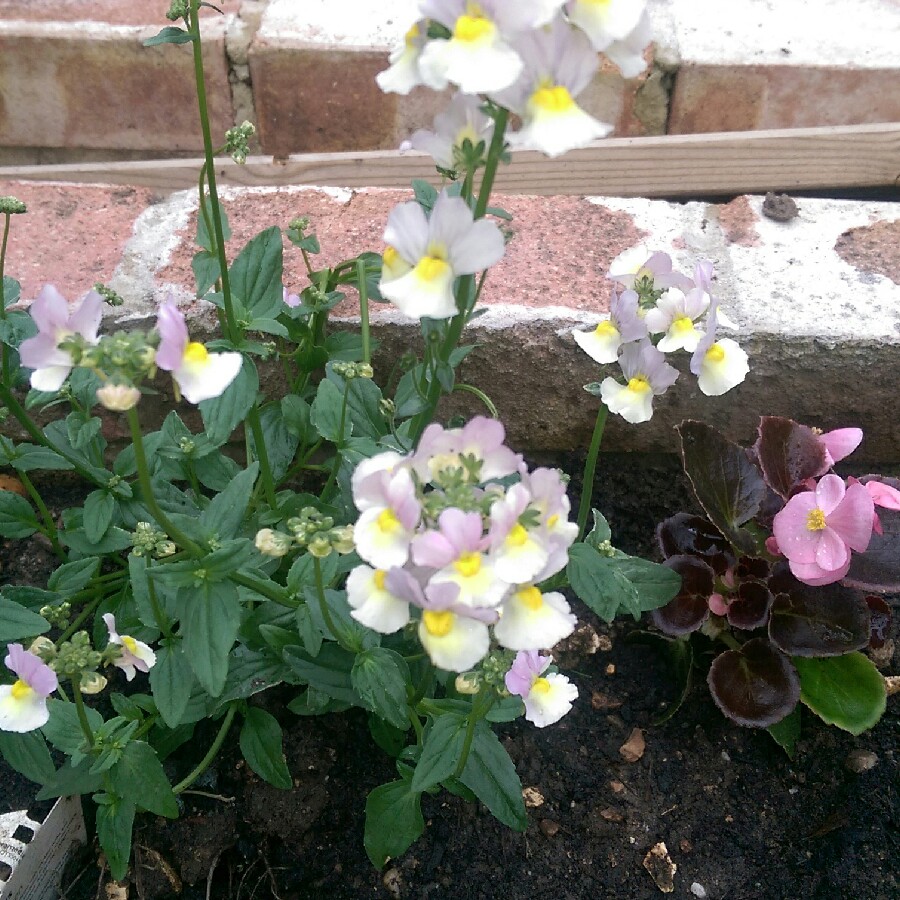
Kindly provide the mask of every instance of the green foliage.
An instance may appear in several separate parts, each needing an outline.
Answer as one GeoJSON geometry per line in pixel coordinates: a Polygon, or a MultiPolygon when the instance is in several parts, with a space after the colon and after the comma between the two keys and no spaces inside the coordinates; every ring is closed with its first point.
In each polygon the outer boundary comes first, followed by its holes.
{"type": "Polygon", "coordinates": [[[240,735],[240,745],[242,753],[249,766],[262,778],[277,787],[287,790],[291,788],[293,783],[282,749],[282,730],[274,716],[264,710],[254,707],[247,707],[240,735]]]}

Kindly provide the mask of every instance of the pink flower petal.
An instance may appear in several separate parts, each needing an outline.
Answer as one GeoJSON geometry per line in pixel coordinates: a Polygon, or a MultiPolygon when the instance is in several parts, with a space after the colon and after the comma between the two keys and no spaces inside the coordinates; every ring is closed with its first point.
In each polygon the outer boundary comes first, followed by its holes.
{"type": "Polygon", "coordinates": [[[846,490],[843,480],[838,475],[830,474],[822,477],[819,481],[816,488],[816,504],[827,517],[839,504],[843,498],[846,490]]]}
{"type": "Polygon", "coordinates": [[[810,530],[807,526],[809,514],[817,508],[815,493],[810,491],[794,495],[780,512],[773,519],[773,535],[777,542],[779,550],[791,561],[807,564],[815,561],[819,532],[810,530]]]}
{"type": "Polygon", "coordinates": [[[874,502],[866,487],[858,483],[848,488],[842,502],[826,518],[827,525],[851,548],[859,552],[864,551],[868,546],[872,531],[874,511],[874,502]]]}
{"type": "Polygon", "coordinates": [[[816,552],[815,563],[825,571],[832,571],[842,568],[848,561],[850,556],[849,549],[839,535],[831,527],[827,527],[819,533],[819,540],[816,552]]]}
{"type": "Polygon", "coordinates": [[[831,571],[826,571],[814,563],[805,564],[790,562],[790,569],[794,576],[803,583],[813,586],[820,586],[840,581],[848,572],[850,565],[850,559],[849,554],[846,563],[842,568],[831,571]]]}
{"type": "Polygon", "coordinates": [[[828,468],[847,456],[859,446],[863,437],[863,431],[858,428],[842,428],[823,434],[819,437],[819,441],[824,445],[826,452],[826,462],[828,468]]]}
{"type": "Polygon", "coordinates": [[[885,508],[900,511],[900,491],[884,483],[875,481],[870,481],[865,484],[866,489],[872,498],[875,505],[885,508]]]}

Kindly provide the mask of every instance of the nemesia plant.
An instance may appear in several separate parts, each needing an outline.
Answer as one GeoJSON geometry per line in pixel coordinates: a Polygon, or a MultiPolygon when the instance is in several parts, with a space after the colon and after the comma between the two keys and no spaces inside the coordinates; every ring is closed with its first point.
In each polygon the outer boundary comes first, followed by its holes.
{"type": "Polygon", "coordinates": [[[900,589],[900,483],[876,475],[844,479],[832,467],[861,443],[861,429],[842,429],[825,434],[781,417],[762,417],[756,443],[747,452],[702,423],[687,421],[680,426],[684,467],[705,516],[679,513],[660,523],[657,535],[666,565],[681,575],[682,585],[676,597],[650,614],[655,626],[678,642],[697,632],[711,640],[717,652],[706,678],[714,700],[725,715],[742,726],[766,727],[790,754],[799,734],[800,702],[827,722],[856,734],[874,725],[885,709],[885,681],[862,649],[880,646],[890,622],[890,608],[876,595],[900,589]]]}
{"type": "Polygon", "coordinates": [[[771,485],[784,503],[767,550],[758,531],[746,572],[730,541],[747,555],[749,537],[711,512],[696,546],[721,548],[723,564],[691,559],[681,530],[665,566],[614,549],[608,523],[591,505],[591,490],[607,409],[636,424],[652,417],[653,404],[681,375],[667,360],[680,353],[704,394],[719,396],[748,373],[747,354],[726,337],[710,263],[699,261],[690,277],[675,271],[671,257],[642,246],[613,260],[608,276],[616,288],[608,317],[573,338],[595,362],[622,370],[586,388],[602,401],[586,463],[577,520],[572,522],[565,475],[549,467],[530,468],[510,446],[488,395],[457,377],[470,346],[460,344],[491,267],[505,255],[504,211],[490,204],[494,180],[512,145],[558,155],[609,132],[575,103],[605,53],[629,78],[642,70],[649,28],[643,2],[420,0],[419,17],[376,80],[383,90],[405,94],[418,85],[458,89],[431,131],[412,134],[410,145],[434,155],[442,189],[422,181],[386,218],[383,247],[325,267],[311,222],[303,216],[256,234],[230,261],[224,248],[231,231],[217,192],[215,155],[245,161],[254,126],[243,122],[213,146],[206,103],[198,0],[172,0],[168,25],[146,43],[186,45],[193,57],[205,151],[198,192],[196,296],[218,318],[218,334],[207,342],[192,340],[184,312],[172,297],[160,298],[156,325],[146,330],[101,332],[102,305],[124,302],[101,284],[72,311],[59,290],[46,286],[27,311],[18,308],[19,285],[2,271],[11,217],[26,211],[16,198],[0,198],[5,218],[0,263],[0,399],[29,440],[0,437],[0,464],[15,469],[28,497],[0,490],[0,535],[15,540],[43,534],[60,562],[44,589],[6,584],[0,594],[0,640],[8,653],[0,690],[0,751],[10,765],[40,785],[39,799],[83,793],[96,803],[96,832],[115,880],[126,878],[135,814],[178,815],[178,797],[202,776],[234,729],[249,769],[276,787],[292,787],[279,719],[253,699],[278,684],[292,696],[283,712],[308,717],[358,708],[366,712],[373,741],[396,760],[397,778],[372,790],[366,800],[365,848],[376,867],[402,854],[423,831],[422,795],[444,789],[479,801],[508,826],[524,831],[527,821],[519,776],[492,726],[522,717],[540,729],[562,719],[580,694],[573,678],[555,670],[551,651],[576,628],[571,593],[607,622],[623,611],[685,624],[684,604],[699,621],[731,621],[743,607],[776,609],[773,577],[839,581],[866,565],[900,501],[894,486],[878,479],[837,485],[828,469],[854,442],[844,431],[815,438],[817,466],[796,483],[771,485]],[[381,378],[368,320],[369,302],[389,303],[421,326],[424,350],[402,358],[397,378],[381,378]],[[84,502],[54,519],[29,473],[44,469],[74,472],[89,489],[84,502]],[[148,427],[141,400],[169,377],[177,399],[159,429],[148,427]],[[439,418],[439,400],[452,392],[464,392],[492,415],[447,422],[439,418]],[[98,407],[126,419],[131,443],[115,455],[106,443],[98,407]],[[336,326],[328,313],[349,295],[360,299],[360,327],[336,326]],[[284,237],[305,268],[307,284],[284,285],[284,237]],[[267,397],[259,365],[281,367],[284,396],[267,397]],[[65,416],[41,427],[30,411],[62,408],[65,416]]]}

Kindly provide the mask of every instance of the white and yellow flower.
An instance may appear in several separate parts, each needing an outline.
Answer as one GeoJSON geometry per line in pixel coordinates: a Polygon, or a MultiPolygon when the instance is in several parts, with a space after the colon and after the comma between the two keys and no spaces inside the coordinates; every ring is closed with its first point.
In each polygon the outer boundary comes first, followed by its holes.
{"type": "Polygon", "coordinates": [[[381,90],[387,93],[407,94],[415,87],[423,83],[419,67],[419,58],[427,40],[427,20],[420,20],[412,25],[407,32],[402,43],[393,49],[389,58],[389,68],[376,75],[376,81],[381,90]]]}
{"type": "Polygon", "coordinates": [[[602,382],[600,388],[601,399],[611,412],[620,415],[628,422],[636,424],[648,421],[652,416],[652,401],[654,396],[663,394],[678,378],[678,371],[665,362],[664,355],[647,340],[630,344],[622,351],[619,361],[626,379],[624,386],[610,376],[602,382]]]}
{"type": "Polygon", "coordinates": [[[50,718],[46,700],[58,687],[57,675],[38,656],[24,649],[20,643],[8,644],[5,666],[18,677],[12,685],[0,685],[0,730],[19,733],[30,732],[45,725],[50,718]]]}
{"type": "Polygon", "coordinates": [[[409,604],[407,600],[392,593],[386,583],[388,571],[384,569],[376,569],[364,564],[354,568],[348,575],[346,587],[348,604],[352,607],[351,616],[362,624],[382,634],[391,634],[403,628],[410,620],[409,604]]]}
{"type": "Polygon", "coordinates": [[[421,505],[416,495],[415,485],[408,470],[403,468],[392,471],[386,469],[375,472],[359,482],[354,491],[354,501],[361,513],[354,527],[354,540],[359,556],[373,566],[385,570],[404,565],[409,557],[410,545],[421,515],[421,505]]]}
{"type": "Polygon", "coordinates": [[[499,622],[494,626],[494,634],[500,645],[513,650],[528,650],[537,647],[551,647],[574,631],[577,621],[576,617],[571,613],[569,605],[561,593],[553,592],[543,593],[534,585],[519,585],[505,600],[501,609],[499,622]]]}
{"type": "Polygon", "coordinates": [[[526,650],[518,653],[510,669],[505,676],[505,684],[510,693],[520,696],[524,702],[526,719],[540,728],[555,723],[570,711],[572,704],[578,695],[577,688],[571,684],[568,678],[558,673],[550,673],[544,675],[551,662],[551,657],[540,656],[536,650],[526,650]]]}
{"type": "Polygon", "coordinates": [[[698,385],[701,391],[708,396],[720,396],[744,381],[749,371],[749,362],[747,354],[734,340],[727,338],[716,340],[717,327],[719,323],[718,302],[714,299],[711,304],[707,322],[706,334],[696,347],[690,363],[691,372],[698,377],[698,385]]]}
{"type": "Polygon", "coordinates": [[[101,616],[109,631],[109,643],[120,648],[118,655],[112,660],[113,665],[121,669],[125,674],[127,681],[132,681],[136,675],[136,671],[147,672],[155,665],[156,659],[155,653],[145,642],[137,640],[131,636],[117,634],[115,615],[108,613],[101,616]]]}

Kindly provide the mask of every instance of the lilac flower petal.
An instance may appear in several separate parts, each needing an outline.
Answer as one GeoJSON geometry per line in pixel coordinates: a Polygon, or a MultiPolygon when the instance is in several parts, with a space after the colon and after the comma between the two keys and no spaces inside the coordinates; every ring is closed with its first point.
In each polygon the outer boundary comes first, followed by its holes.
{"type": "Polygon", "coordinates": [[[65,327],[68,319],[68,305],[61,293],[52,285],[45,285],[29,308],[29,313],[41,332],[52,334],[65,327]]]}
{"type": "Polygon", "coordinates": [[[183,362],[185,350],[189,342],[188,329],[183,315],[172,300],[168,300],[160,306],[157,322],[157,330],[160,335],[160,343],[156,353],[156,366],[165,371],[173,371],[179,368],[183,362]]]}
{"type": "Polygon", "coordinates": [[[86,294],[79,307],[68,319],[68,327],[76,333],[81,335],[91,343],[96,342],[99,328],[102,318],[104,301],[100,294],[92,290],[86,294]]]}

